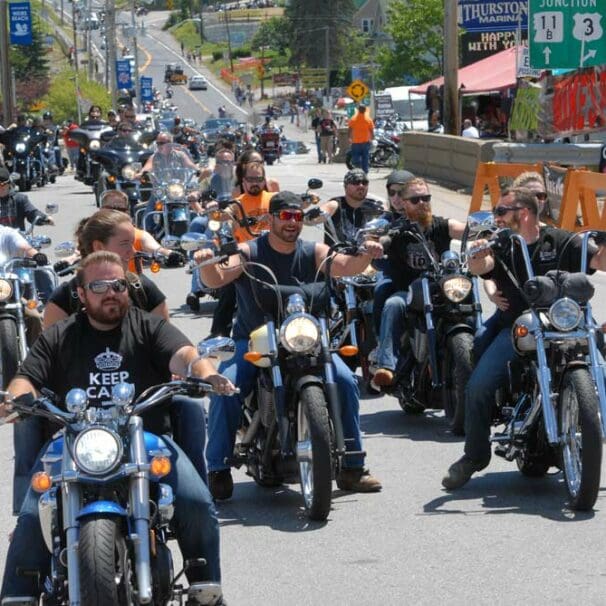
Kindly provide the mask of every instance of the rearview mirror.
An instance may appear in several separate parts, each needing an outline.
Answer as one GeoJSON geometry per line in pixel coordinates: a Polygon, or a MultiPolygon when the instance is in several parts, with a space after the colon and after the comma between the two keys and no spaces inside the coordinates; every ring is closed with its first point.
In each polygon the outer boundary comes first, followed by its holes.
{"type": "Polygon", "coordinates": [[[235,342],[231,338],[223,337],[217,337],[215,338],[207,339],[199,343],[197,348],[198,354],[201,358],[213,358],[222,361],[230,360],[235,355],[235,342]]]}
{"type": "Polygon", "coordinates": [[[47,215],[53,214],[57,214],[59,210],[59,207],[57,203],[47,203],[45,207],[45,211],[47,215]]]}
{"type": "Polygon", "coordinates": [[[66,258],[75,254],[76,247],[74,243],[70,241],[66,241],[60,243],[55,246],[54,253],[57,258],[61,259],[66,258]]]}
{"type": "Polygon", "coordinates": [[[206,238],[202,234],[194,232],[187,232],[181,236],[180,243],[182,249],[188,252],[191,252],[199,250],[203,248],[214,248],[214,243],[206,238]]]}
{"type": "Polygon", "coordinates": [[[321,179],[313,178],[309,179],[307,185],[308,189],[318,189],[323,187],[323,182],[321,179]]]}

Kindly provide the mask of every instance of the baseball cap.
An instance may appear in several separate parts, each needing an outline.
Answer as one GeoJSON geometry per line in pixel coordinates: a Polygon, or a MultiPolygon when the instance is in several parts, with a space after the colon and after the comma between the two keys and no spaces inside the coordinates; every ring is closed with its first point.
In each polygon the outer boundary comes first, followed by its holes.
{"type": "Polygon", "coordinates": [[[388,187],[393,184],[402,184],[408,182],[416,177],[410,172],[406,170],[394,170],[387,178],[386,186],[388,187]]]}
{"type": "Polygon", "coordinates": [[[5,182],[10,180],[10,174],[8,170],[4,167],[0,167],[0,182],[5,182]]]}
{"type": "Polygon", "coordinates": [[[283,209],[295,209],[299,210],[303,208],[303,202],[300,196],[288,191],[282,191],[277,193],[271,198],[269,206],[269,212],[274,213],[283,209]]]}
{"type": "Polygon", "coordinates": [[[359,168],[349,170],[344,177],[344,183],[345,185],[361,181],[368,181],[368,178],[366,174],[363,169],[359,168]]]}

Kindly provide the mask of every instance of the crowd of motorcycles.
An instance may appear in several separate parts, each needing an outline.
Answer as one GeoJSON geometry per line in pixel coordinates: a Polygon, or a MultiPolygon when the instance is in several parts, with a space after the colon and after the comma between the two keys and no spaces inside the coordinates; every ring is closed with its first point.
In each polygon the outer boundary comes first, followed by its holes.
{"type": "MultiPolygon", "coordinates": [[[[583,265],[576,274],[534,277],[525,240],[495,226],[491,212],[470,214],[460,247],[434,259],[422,230],[404,218],[387,221],[380,206],[370,212],[354,241],[339,242],[331,218],[320,209],[316,192],[323,182],[311,178],[304,196],[306,222],[332,233],[334,251],[355,254],[369,237],[378,239],[387,251],[394,239],[405,233],[427,250],[427,268],[410,286],[407,303],[407,324],[396,379],[390,390],[406,413],[418,414],[427,409],[444,409],[454,435],[464,434],[464,389],[473,368],[473,343],[482,321],[478,279],[468,272],[467,244],[475,238],[488,238],[496,254],[514,246],[521,248],[530,280],[524,285],[529,309],[513,323],[512,338],[519,356],[510,368],[508,385],[499,392],[494,415],[496,453],[515,464],[525,476],[540,477],[553,467],[563,470],[570,507],[586,511],[594,506],[599,488],[603,438],[606,434],[606,393],[597,328],[590,302],[594,292],[583,265]]],[[[135,400],[132,385],[114,385],[109,408],[89,408],[83,390],[71,389],[61,410],[48,392],[35,402],[15,404],[19,412],[51,419],[62,427],[43,455],[44,470],[33,480],[40,495],[39,511],[44,539],[52,558],[51,576],[45,584],[46,604],[76,603],[74,596],[92,596],[90,586],[100,578],[112,579],[115,603],[185,604],[195,593],[200,604],[217,604],[221,588],[210,583],[184,590],[175,575],[167,543],[172,537],[173,492],[162,480],[170,471],[170,453],[160,438],[143,431],[139,414],[179,393],[197,396],[213,393],[209,384],[187,377],[150,389],[135,400]],[[111,557],[95,548],[92,538],[99,533],[114,537],[111,557]]],[[[266,323],[251,333],[246,360],[260,368],[254,389],[243,405],[241,430],[229,465],[245,468],[260,486],[300,483],[304,506],[311,520],[327,520],[331,506],[332,482],[347,455],[331,355],[338,352],[354,369],[360,368],[364,388],[371,392],[376,337],[373,319],[373,293],[381,272],[374,269],[353,277],[332,279],[329,263],[324,269],[325,279],[296,288],[273,284],[269,270],[252,280],[256,296],[267,312],[266,323]]],[[[146,214],[161,245],[189,256],[202,248],[212,248],[216,255],[203,263],[221,263],[238,252],[231,228],[236,224],[256,236],[263,232],[263,217],[251,217],[229,196],[215,196],[206,233],[191,233],[188,195],[198,187],[195,171],[176,167],[141,180],[137,176],[154,148],[155,129],[143,127],[124,140],[105,124],[71,131],[82,152],[76,177],[93,188],[97,201],[108,188],[126,192],[135,224],[144,225],[146,214]],[[147,203],[153,194],[154,208],[150,214],[147,203]]],[[[51,265],[39,266],[28,259],[0,260],[0,297],[1,385],[3,389],[27,353],[27,309],[40,310],[61,277],[51,265]]],[[[33,185],[41,186],[65,168],[53,149],[57,139],[38,140],[33,135],[17,140],[5,158],[23,192],[33,185]]],[[[218,337],[198,344],[199,355],[227,361],[234,352],[233,340],[218,337]]],[[[38,251],[50,245],[50,238],[32,233],[26,237],[38,251]]],[[[55,247],[57,258],[72,256],[74,249],[70,242],[55,247]]],[[[592,233],[579,234],[586,249],[592,233]]],[[[201,164],[206,157],[198,141],[201,164]]],[[[49,205],[45,212],[53,214],[57,206],[49,205]]]]}

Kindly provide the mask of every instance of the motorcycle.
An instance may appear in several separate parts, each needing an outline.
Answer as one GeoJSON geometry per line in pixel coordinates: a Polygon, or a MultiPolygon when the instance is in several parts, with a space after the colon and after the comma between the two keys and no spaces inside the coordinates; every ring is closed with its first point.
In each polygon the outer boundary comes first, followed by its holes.
{"type": "MultiPolygon", "coordinates": [[[[602,454],[602,439],[606,434],[606,392],[604,384],[603,364],[596,339],[600,329],[593,317],[590,301],[595,291],[586,274],[588,242],[592,232],[582,234],[582,263],[579,273],[569,273],[557,270],[535,278],[526,243],[522,237],[504,230],[505,246],[510,242],[512,254],[515,246],[520,248],[529,279],[521,286],[529,308],[515,320],[512,329],[513,343],[518,356],[509,366],[509,385],[498,394],[494,425],[504,424],[504,429],[490,438],[496,444],[495,453],[510,461],[515,461],[521,473],[531,477],[542,477],[552,465],[563,471],[570,506],[576,510],[592,510],[599,492],[602,454]]],[[[502,245],[495,247],[495,256],[502,249],[502,245]]]]}
{"type": "Polygon", "coordinates": [[[21,192],[30,191],[34,184],[41,188],[46,182],[45,167],[43,163],[42,148],[43,135],[35,132],[29,128],[20,128],[14,133],[7,131],[1,134],[0,141],[6,146],[5,155],[5,163],[11,172],[18,174],[17,185],[21,192]]]}
{"type": "Polygon", "coordinates": [[[280,159],[281,151],[281,133],[279,129],[263,129],[258,132],[257,139],[257,150],[263,157],[265,164],[272,165],[275,161],[280,159]]]}
{"type": "Polygon", "coordinates": [[[150,146],[155,137],[155,131],[138,131],[133,137],[115,137],[100,149],[91,152],[91,158],[101,166],[100,176],[94,185],[96,204],[100,208],[101,198],[104,192],[111,189],[115,189],[125,192],[128,197],[132,215],[138,202],[147,201],[151,193],[150,188],[144,186],[140,180],[135,177],[147,160],[154,153],[150,146]]]}
{"type": "Polygon", "coordinates": [[[466,260],[466,246],[470,237],[486,232],[492,224],[492,213],[473,213],[469,218],[462,238],[460,252],[446,251],[436,260],[423,233],[416,224],[403,218],[387,230],[383,245],[388,251],[393,237],[403,234],[415,240],[425,251],[426,270],[410,284],[406,304],[407,330],[402,338],[401,351],[392,386],[388,389],[397,398],[402,409],[408,413],[419,413],[428,408],[443,408],[455,435],[464,435],[464,394],[467,381],[472,372],[474,336],[482,324],[478,279],[469,273],[466,260]]]}
{"type": "Polygon", "coordinates": [[[42,150],[42,154],[48,177],[49,183],[55,183],[56,177],[63,174],[65,169],[65,164],[61,154],[58,137],[58,127],[45,128],[45,137],[42,150]]]}
{"type": "MultiPolygon", "coordinates": [[[[5,391],[15,411],[8,419],[14,419],[17,414],[39,416],[58,424],[62,428],[47,446],[42,458],[43,470],[33,475],[30,486],[40,494],[38,506],[41,530],[51,560],[50,575],[41,581],[44,604],[72,604],[129,606],[134,603],[162,605],[173,604],[215,605],[221,603],[222,593],[219,583],[204,582],[192,584],[187,589],[176,583],[184,571],[204,564],[199,560],[185,560],[183,571],[175,576],[169,542],[174,537],[170,525],[174,509],[173,489],[161,480],[171,472],[170,451],[161,437],[144,430],[141,415],[178,394],[201,397],[213,392],[212,386],[199,379],[189,377],[149,388],[136,399],[134,384],[119,383],[111,387],[111,400],[102,407],[88,406],[86,391],[72,388],[65,396],[65,410],[58,407],[52,393],[43,388],[41,397],[35,400],[30,395],[12,400],[5,391]]],[[[200,356],[227,359],[233,355],[233,341],[223,339],[214,343],[202,342],[197,349],[200,356]]]]}
{"type": "Polygon", "coordinates": [[[394,169],[398,166],[400,158],[400,149],[396,141],[393,140],[398,137],[389,137],[385,135],[379,135],[373,140],[370,155],[370,166],[375,167],[385,167],[394,169]]]}
{"type": "Polygon", "coordinates": [[[99,150],[104,142],[102,137],[105,132],[106,136],[113,135],[113,129],[107,124],[101,122],[97,124],[90,124],[85,128],[77,128],[69,131],[69,137],[80,144],[80,155],[78,161],[76,179],[81,181],[87,185],[94,185],[99,179],[101,168],[99,162],[93,158],[92,152],[99,150]]]}

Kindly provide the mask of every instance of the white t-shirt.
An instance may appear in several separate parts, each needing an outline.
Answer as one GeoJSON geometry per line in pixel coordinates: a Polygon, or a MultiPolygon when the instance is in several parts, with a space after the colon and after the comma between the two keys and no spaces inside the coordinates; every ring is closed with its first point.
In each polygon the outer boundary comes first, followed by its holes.
{"type": "Polygon", "coordinates": [[[26,249],[29,248],[27,241],[17,230],[6,226],[0,226],[0,254],[8,258],[23,256],[22,249],[26,249]]]}
{"type": "Polygon", "coordinates": [[[462,131],[462,135],[463,137],[472,138],[479,138],[479,133],[478,129],[474,126],[472,125],[462,131]]]}

